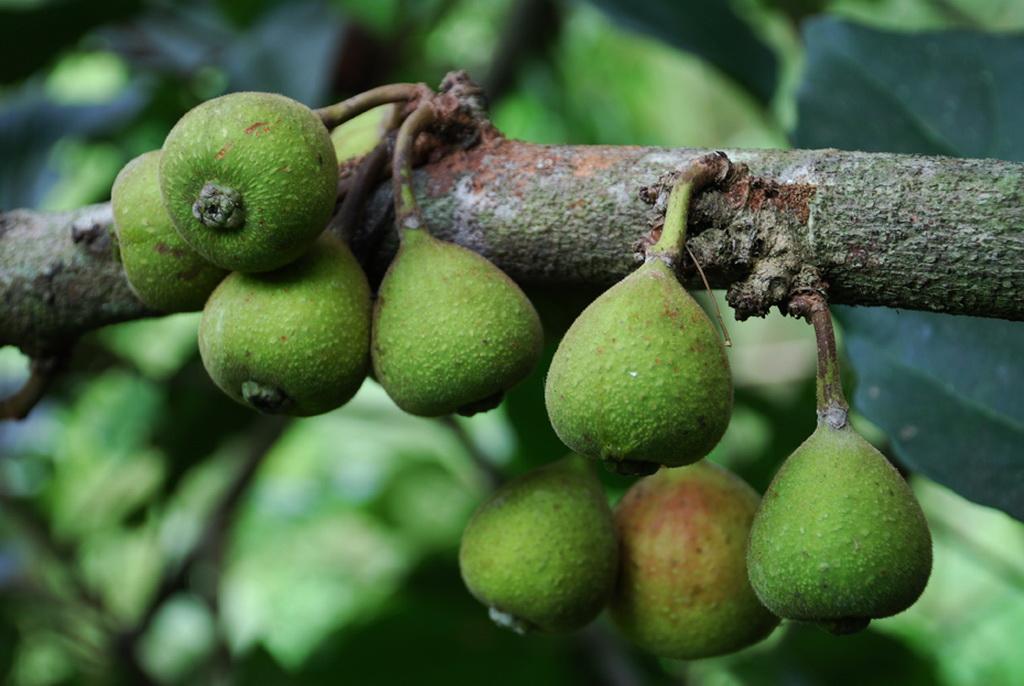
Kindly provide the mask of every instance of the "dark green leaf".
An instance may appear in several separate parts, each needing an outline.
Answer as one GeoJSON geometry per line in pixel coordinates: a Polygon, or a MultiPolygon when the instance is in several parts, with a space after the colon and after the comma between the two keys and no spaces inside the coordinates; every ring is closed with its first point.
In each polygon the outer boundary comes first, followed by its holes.
{"type": "MultiPolygon", "coordinates": [[[[871,308],[844,308],[839,314],[847,332],[848,351],[859,381],[854,406],[890,434],[896,456],[905,464],[969,498],[1024,518],[1024,407],[1019,390],[1024,379],[1024,323],[871,308]]],[[[1024,38],[963,31],[915,34],[887,33],[823,18],[809,23],[805,32],[809,63],[799,97],[799,125],[793,137],[797,147],[822,147],[1024,160],[1024,131],[1017,124],[1024,116],[1024,90],[1020,86],[1020,74],[1024,72],[1024,38]]]]}
{"type": "MultiPolygon", "coordinates": [[[[776,56],[732,9],[729,2],[700,0],[590,0],[596,5],[626,26],[651,35],[675,47],[697,55],[714,65],[763,103],[767,103],[774,93],[778,75],[778,66],[776,56]]],[[[673,84],[665,84],[667,89],[673,84]]]]}
{"type": "Polygon", "coordinates": [[[1024,521],[1024,394],[1024,367],[1019,363],[1024,346],[1024,327],[1003,321],[881,309],[857,310],[843,308],[841,318],[846,326],[848,351],[859,376],[853,403],[888,433],[897,456],[912,470],[919,471],[979,503],[997,507],[1024,521]]]}
{"type": "Polygon", "coordinates": [[[56,179],[55,174],[47,167],[52,146],[64,136],[90,136],[113,130],[135,117],[145,104],[145,95],[141,86],[134,84],[109,103],[93,105],[60,105],[47,98],[39,84],[29,83],[10,93],[0,117],[0,186],[0,210],[36,206],[56,179]]]}
{"type": "Polygon", "coordinates": [[[320,2],[308,1],[280,4],[257,16],[242,30],[214,7],[207,5],[185,6],[156,6],[128,25],[105,32],[106,38],[115,49],[152,70],[163,73],[192,74],[212,67],[222,71],[229,91],[251,90],[281,93],[312,106],[324,104],[342,36],[343,22],[339,14],[320,2]],[[134,57],[141,52],[145,60],[134,57]]]}
{"type": "Polygon", "coordinates": [[[837,147],[842,149],[949,155],[1024,160],[1024,134],[1018,124],[1024,111],[1024,89],[1020,85],[1020,74],[1024,73],[1024,36],[955,31],[912,34],[878,31],[829,18],[812,20],[806,26],[807,68],[799,94],[799,124],[793,142],[803,148],[837,147]]]}
{"type": "Polygon", "coordinates": [[[769,652],[750,651],[737,656],[732,670],[739,682],[749,686],[758,686],[772,684],[828,684],[832,686],[857,685],[872,683],[888,683],[906,686],[930,686],[941,683],[936,666],[930,656],[920,654],[894,637],[872,630],[838,639],[819,628],[806,624],[793,624],[785,628],[785,637],[769,652]]]}

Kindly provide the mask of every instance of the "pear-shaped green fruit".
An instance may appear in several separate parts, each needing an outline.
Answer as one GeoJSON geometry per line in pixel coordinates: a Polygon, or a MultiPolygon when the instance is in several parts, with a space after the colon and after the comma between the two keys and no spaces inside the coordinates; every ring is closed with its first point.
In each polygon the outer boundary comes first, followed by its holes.
{"type": "Polygon", "coordinates": [[[677,466],[691,463],[706,455],[718,442],[731,419],[732,385],[728,362],[721,342],[708,317],[663,261],[654,258],[597,298],[571,326],[558,347],[546,378],[545,399],[551,424],[563,442],[578,453],[603,460],[616,471],[641,474],[654,472],[658,465],[677,466]]]}
{"type": "Polygon", "coordinates": [[[364,155],[370,152],[383,140],[387,125],[391,118],[396,105],[390,104],[379,106],[361,114],[333,129],[330,134],[331,138],[339,164],[364,155]]]}
{"type": "Polygon", "coordinates": [[[209,376],[230,397],[263,413],[309,416],[326,412],[347,402],[360,387],[368,368],[371,307],[369,286],[361,268],[345,244],[325,234],[301,259],[279,270],[261,274],[234,273],[227,277],[210,297],[204,309],[199,332],[200,353],[209,376]]]}
{"type": "Polygon", "coordinates": [[[746,540],[759,499],[758,494],[737,475],[704,460],[688,467],[664,469],[635,483],[616,508],[615,520],[620,540],[620,576],[610,606],[612,619],[627,637],[643,650],[664,658],[695,659],[733,652],[765,638],[780,621],[759,602],[748,581],[745,557],[746,540]]]}
{"type": "Polygon", "coordinates": [[[272,270],[294,260],[305,251],[327,224],[335,206],[338,172],[334,149],[327,128],[309,108],[282,95],[244,92],[226,95],[204,102],[184,115],[172,129],[164,144],[159,178],[165,205],[179,233],[199,253],[218,266],[235,271],[252,272],[272,270]]]}
{"type": "Polygon", "coordinates": [[[521,289],[503,272],[479,254],[452,243],[438,240],[422,229],[406,230],[397,254],[386,273],[379,288],[374,317],[372,353],[375,376],[398,406],[409,413],[425,416],[438,416],[455,412],[470,414],[497,406],[504,392],[529,374],[541,355],[543,336],[538,315],[521,289]]]}
{"type": "Polygon", "coordinates": [[[612,515],[602,488],[588,463],[578,455],[571,456],[530,472],[503,485],[478,508],[464,531],[459,558],[462,577],[471,593],[489,608],[493,620],[520,633],[528,631],[560,633],[582,628],[602,611],[614,586],[617,571],[618,551],[612,515]]]}
{"type": "Polygon", "coordinates": [[[182,312],[200,310],[210,293],[226,275],[225,271],[209,263],[188,246],[176,231],[162,203],[158,178],[161,151],[151,151],[133,159],[118,173],[112,188],[111,197],[115,228],[122,262],[128,282],[133,291],[146,306],[161,312],[182,312]]]}
{"type": "Polygon", "coordinates": [[[825,422],[787,459],[768,488],[754,522],[749,543],[748,560],[751,583],[765,605],[783,618],[820,623],[836,633],[846,633],[865,627],[870,619],[895,615],[913,604],[926,586],[932,563],[931,537],[923,512],[905,481],[885,457],[848,425],[836,430],[825,422]]]}

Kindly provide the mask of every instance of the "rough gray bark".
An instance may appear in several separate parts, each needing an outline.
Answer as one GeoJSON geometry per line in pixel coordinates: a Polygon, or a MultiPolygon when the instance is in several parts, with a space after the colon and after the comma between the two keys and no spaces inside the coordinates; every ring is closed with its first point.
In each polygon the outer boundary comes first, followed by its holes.
{"type": "MultiPolygon", "coordinates": [[[[972,160],[834,151],[726,150],[734,166],[724,184],[699,196],[692,214],[689,245],[715,287],[727,287],[738,318],[761,315],[799,289],[827,287],[831,303],[885,306],[1024,320],[1024,165],[994,160],[972,160]]],[[[636,267],[636,247],[656,233],[660,210],[646,202],[665,195],[658,179],[708,151],[604,146],[540,146],[494,137],[469,150],[452,152],[416,172],[416,191],[434,233],[484,254],[523,284],[610,284],[636,267]]],[[[148,314],[128,288],[106,232],[110,221],[109,206],[100,205],[60,214],[15,211],[0,215],[0,344],[16,344],[31,354],[45,354],[91,328],[148,314]]],[[[370,201],[363,226],[355,236],[357,248],[371,247],[370,268],[379,273],[394,247],[389,188],[383,183],[370,201]]],[[[692,264],[683,263],[680,274],[696,286],[692,264]]]]}

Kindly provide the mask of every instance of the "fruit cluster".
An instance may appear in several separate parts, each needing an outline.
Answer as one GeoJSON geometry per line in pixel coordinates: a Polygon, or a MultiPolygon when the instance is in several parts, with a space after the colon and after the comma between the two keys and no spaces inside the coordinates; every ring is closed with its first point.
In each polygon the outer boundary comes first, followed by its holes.
{"type": "Polygon", "coordinates": [[[630,488],[612,513],[594,474],[578,454],[506,483],[476,511],[464,534],[459,562],[466,585],[498,622],[519,631],[559,632],[584,626],[606,607],[618,628],[639,647],[664,658],[695,659],[734,652],[767,637],[782,619],[815,623],[837,634],[863,630],[872,619],[893,615],[912,605],[923,591],[931,570],[931,539],[924,516],[909,487],[890,463],[849,426],[828,310],[818,295],[795,297],[791,310],[812,320],[819,342],[818,429],[782,466],[762,500],[739,476],[703,459],[722,437],[732,414],[732,382],[724,347],[705,313],[678,282],[672,269],[682,252],[691,195],[727,176],[729,161],[715,153],[700,159],[679,175],[670,194],[660,238],[648,251],[644,265],[595,300],[576,320],[561,341],[548,372],[545,397],[551,424],[566,446],[623,474],[647,474],[630,488]]]}
{"type": "MultiPolygon", "coordinates": [[[[336,128],[333,141],[322,116],[283,95],[237,92],[205,102],[184,115],[167,136],[163,148],[135,159],[121,171],[111,191],[116,233],[128,282],[145,305],[163,312],[203,309],[199,333],[200,355],[211,378],[227,395],[261,412],[309,416],[335,409],[351,399],[370,371],[403,410],[426,417],[495,407],[506,389],[527,376],[539,358],[543,340],[539,316],[519,287],[492,263],[473,251],[432,237],[423,226],[402,225],[400,247],[373,298],[368,280],[347,244],[324,230],[335,211],[339,172],[336,148],[355,154],[366,153],[364,125],[354,120],[336,128]]],[[[395,147],[406,159],[417,131],[403,127],[395,147]]],[[[409,176],[399,167],[396,178],[409,176]]]]}
{"type": "MultiPolygon", "coordinates": [[[[728,358],[712,322],[676,278],[692,195],[727,178],[730,161],[718,152],[698,159],[672,179],[659,239],[647,250],[644,264],[589,305],[561,339],[547,375],[545,399],[551,425],[574,454],[503,485],[480,507],[466,528],[459,556],[463,579],[497,622],[519,631],[563,632],[581,628],[606,608],[625,635],[657,656],[692,659],[735,651],[762,639],[783,619],[817,623],[839,634],[908,608],[922,592],[931,569],[931,540],[923,514],[905,482],[885,458],[848,425],[827,308],[810,296],[802,301],[819,338],[819,428],[782,466],[763,499],[738,476],[703,459],[721,439],[731,419],[733,392],[728,358]],[[621,474],[641,475],[613,512],[586,456],[621,474]]],[[[180,119],[160,150],[144,154],[124,167],[111,190],[116,232],[126,276],[141,301],[158,312],[203,310],[199,334],[200,355],[211,378],[227,395],[261,412],[306,416],[324,413],[349,401],[370,371],[399,407],[416,415],[433,416],[489,410],[538,363],[543,339],[539,317],[519,286],[483,256],[430,235],[415,200],[411,178],[414,142],[440,115],[424,87],[397,84],[315,112],[281,95],[239,92],[203,103],[180,119]],[[337,205],[340,157],[365,155],[360,171],[393,146],[392,177],[399,248],[375,293],[347,243],[324,231],[333,217],[353,218],[337,205]],[[372,110],[374,120],[351,119],[372,110]]]]}

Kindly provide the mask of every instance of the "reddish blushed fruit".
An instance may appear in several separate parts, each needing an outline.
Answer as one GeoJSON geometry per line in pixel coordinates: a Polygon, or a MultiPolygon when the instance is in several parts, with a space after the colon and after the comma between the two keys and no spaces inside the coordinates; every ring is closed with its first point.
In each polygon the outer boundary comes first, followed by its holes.
{"type": "Polygon", "coordinates": [[[686,467],[662,470],[635,483],[616,508],[615,519],[620,541],[620,570],[617,588],[610,606],[612,618],[627,637],[642,648],[660,657],[686,659],[709,657],[735,651],[765,638],[780,621],[760,603],[747,579],[745,554],[748,532],[759,501],[757,493],[739,477],[717,465],[705,461],[686,467]]]}

